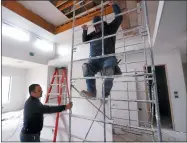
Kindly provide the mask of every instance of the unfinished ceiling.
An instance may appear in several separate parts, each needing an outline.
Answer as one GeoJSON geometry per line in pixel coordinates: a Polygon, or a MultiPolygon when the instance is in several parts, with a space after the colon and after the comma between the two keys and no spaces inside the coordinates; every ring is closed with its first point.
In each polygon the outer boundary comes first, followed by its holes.
{"type": "MultiPolygon", "coordinates": [[[[101,1],[97,0],[80,0],[76,2],[75,7],[75,16],[77,16],[81,14],[86,12],[92,8],[93,8],[100,5],[101,3],[101,1]]],[[[58,8],[58,10],[62,12],[63,14],[69,18],[72,18],[73,16],[73,7],[74,1],[70,1],[66,0],[62,1],[57,1],[51,0],[51,2],[54,6],[58,8]]],[[[107,0],[104,0],[104,4],[106,1],[107,0]]],[[[106,8],[106,5],[105,6],[106,8]]]]}
{"type": "Polygon", "coordinates": [[[52,5],[51,6],[51,2],[47,1],[25,1],[21,0],[23,1],[19,1],[17,2],[23,5],[23,6],[29,10],[30,10],[36,14],[43,18],[50,23],[55,26],[58,26],[64,23],[68,20],[68,18],[52,5]]]}
{"type": "MultiPolygon", "coordinates": [[[[67,0],[59,1],[52,0],[50,1],[4,1],[3,0],[2,5],[12,11],[28,20],[41,27],[53,34],[58,34],[72,28],[72,20],[73,12],[72,8],[73,8],[74,1],[67,0]]],[[[76,12],[75,10],[76,16],[75,25],[78,26],[88,22],[92,20],[94,16],[99,15],[101,11],[100,6],[101,1],[95,0],[82,0],[80,1],[76,1],[76,12]]],[[[135,26],[138,25],[138,15],[137,11],[134,11],[134,12],[127,14],[123,16],[124,19],[122,25],[122,29],[127,29],[135,26]]],[[[129,9],[135,8],[140,1],[128,1],[120,0],[116,2],[121,6],[122,12],[123,12],[129,9]]],[[[108,4],[109,2],[105,0],[104,1],[104,15],[107,15],[113,13],[112,7],[108,4]]]]}

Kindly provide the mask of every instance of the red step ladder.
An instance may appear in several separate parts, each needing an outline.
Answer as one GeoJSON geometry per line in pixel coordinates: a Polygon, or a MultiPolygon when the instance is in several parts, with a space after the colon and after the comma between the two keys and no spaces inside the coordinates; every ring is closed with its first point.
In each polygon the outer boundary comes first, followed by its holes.
{"type": "MultiPolygon", "coordinates": [[[[69,100],[70,99],[68,86],[67,69],[63,67],[64,68],[55,68],[55,72],[54,73],[51,81],[50,86],[48,89],[47,95],[46,97],[45,104],[49,102],[50,99],[54,99],[54,97],[52,98],[50,98],[50,96],[54,95],[58,96],[56,97],[57,99],[58,105],[61,105],[63,93],[63,88],[64,86],[66,90],[64,98],[67,99],[67,96],[69,100]],[[51,93],[52,89],[55,86],[57,86],[57,93],[51,93]],[[56,85],[54,82],[56,77],[57,81],[56,85]]],[[[56,140],[58,129],[59,117],[60,113],[57,113],[55,125],[55,127],[53,141],[54,142],[56,142],[56,140]]]]}

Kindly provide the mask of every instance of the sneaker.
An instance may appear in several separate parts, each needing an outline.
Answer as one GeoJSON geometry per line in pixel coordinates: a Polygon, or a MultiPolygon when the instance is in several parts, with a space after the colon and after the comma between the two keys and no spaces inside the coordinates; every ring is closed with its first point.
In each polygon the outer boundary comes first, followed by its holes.
{"type": "Polygon", "coordinates": [[[81,90],[81,95],[86,97],[93,98],[97,96],[93,93],[88,91],[83,90],[82,92],[81,90]]]}

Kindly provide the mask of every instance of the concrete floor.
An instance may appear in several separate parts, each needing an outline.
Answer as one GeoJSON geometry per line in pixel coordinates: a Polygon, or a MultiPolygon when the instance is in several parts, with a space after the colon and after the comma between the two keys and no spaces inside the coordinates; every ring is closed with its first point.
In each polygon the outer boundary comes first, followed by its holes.
{"type": "MultiPolygon", "coordinates": [[[[113,141],[116,142],[135,142],[139,141],[142,142],[142,141],[146,142],[150,142],[154,141],[152,139],[152,135],[146,134],[142,132],[141,134],[139,130],[138,132],[140,133],[135,132],[137,131],[128,132],[130,131],[129,129],[126,133],[126,131],[123,131],[123,132],[115,129],[116,134],[113,135],[113,141]]],[[[170,129],[162,129],[162,135],[163,141],[168,142],[185,141],[183,142],[187,141],[187,138],[186,133],[182,133],[176,132],[170,129]]]]}

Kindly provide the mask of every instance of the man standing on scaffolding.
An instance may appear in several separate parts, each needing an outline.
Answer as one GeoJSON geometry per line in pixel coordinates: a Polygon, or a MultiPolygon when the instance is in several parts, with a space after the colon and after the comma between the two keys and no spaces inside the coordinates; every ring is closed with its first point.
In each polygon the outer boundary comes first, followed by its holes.
{"type": "MultiPolygon", "coordinates": [[[[109,76],[114,75],[121,74],[121,72],[117,64],[117,60],[115,56],[110,56],[112,57],[101,58],[99,59],[89,60],[88,63],[83,64],[83,73],[84,77],[88,77],[93,76],[98,72],[101,72],[103,76],[109,76]]],[[[115,14],[115,19],[110,23],[104,22],[103,20],[104,32],[104,36],[107,36],[112,34],[116,34],[118,29],[121,24],[123,20],[123,16],[122,15],[118,16],[116,16],[117,15],[121,13],[120,7],[114,2],[110,0],[110,5],[111,5],[115,14]]],[[[83,25],[82,27],[83,31],[82,37],[84,42],[102,37],[102,28],[101,17],[97,16],[93,18],[93,22],[95,30],[89,34],[87,34],[88,29],[87,25],[83,25]]],[[[104,55],[116,53],[115,52],[116,35],[112,37],[104,39],[104,55]]],[[[97,92],[96,91],[96,80],[94,79],[87,79],[86,81],[87,87],[87,91],[83,90],[81,93],[89,97],[96,97],[97,92]]],[[[90,57],[101,56],[102,54],[102,40],[98,40],[96,41],[90,42],[90,57]]],[[[104,81],[105,86],[105,97],[107,98],[110,94],[113,84],[113,78],[109,79],[105,79],[104,81]]]]}

